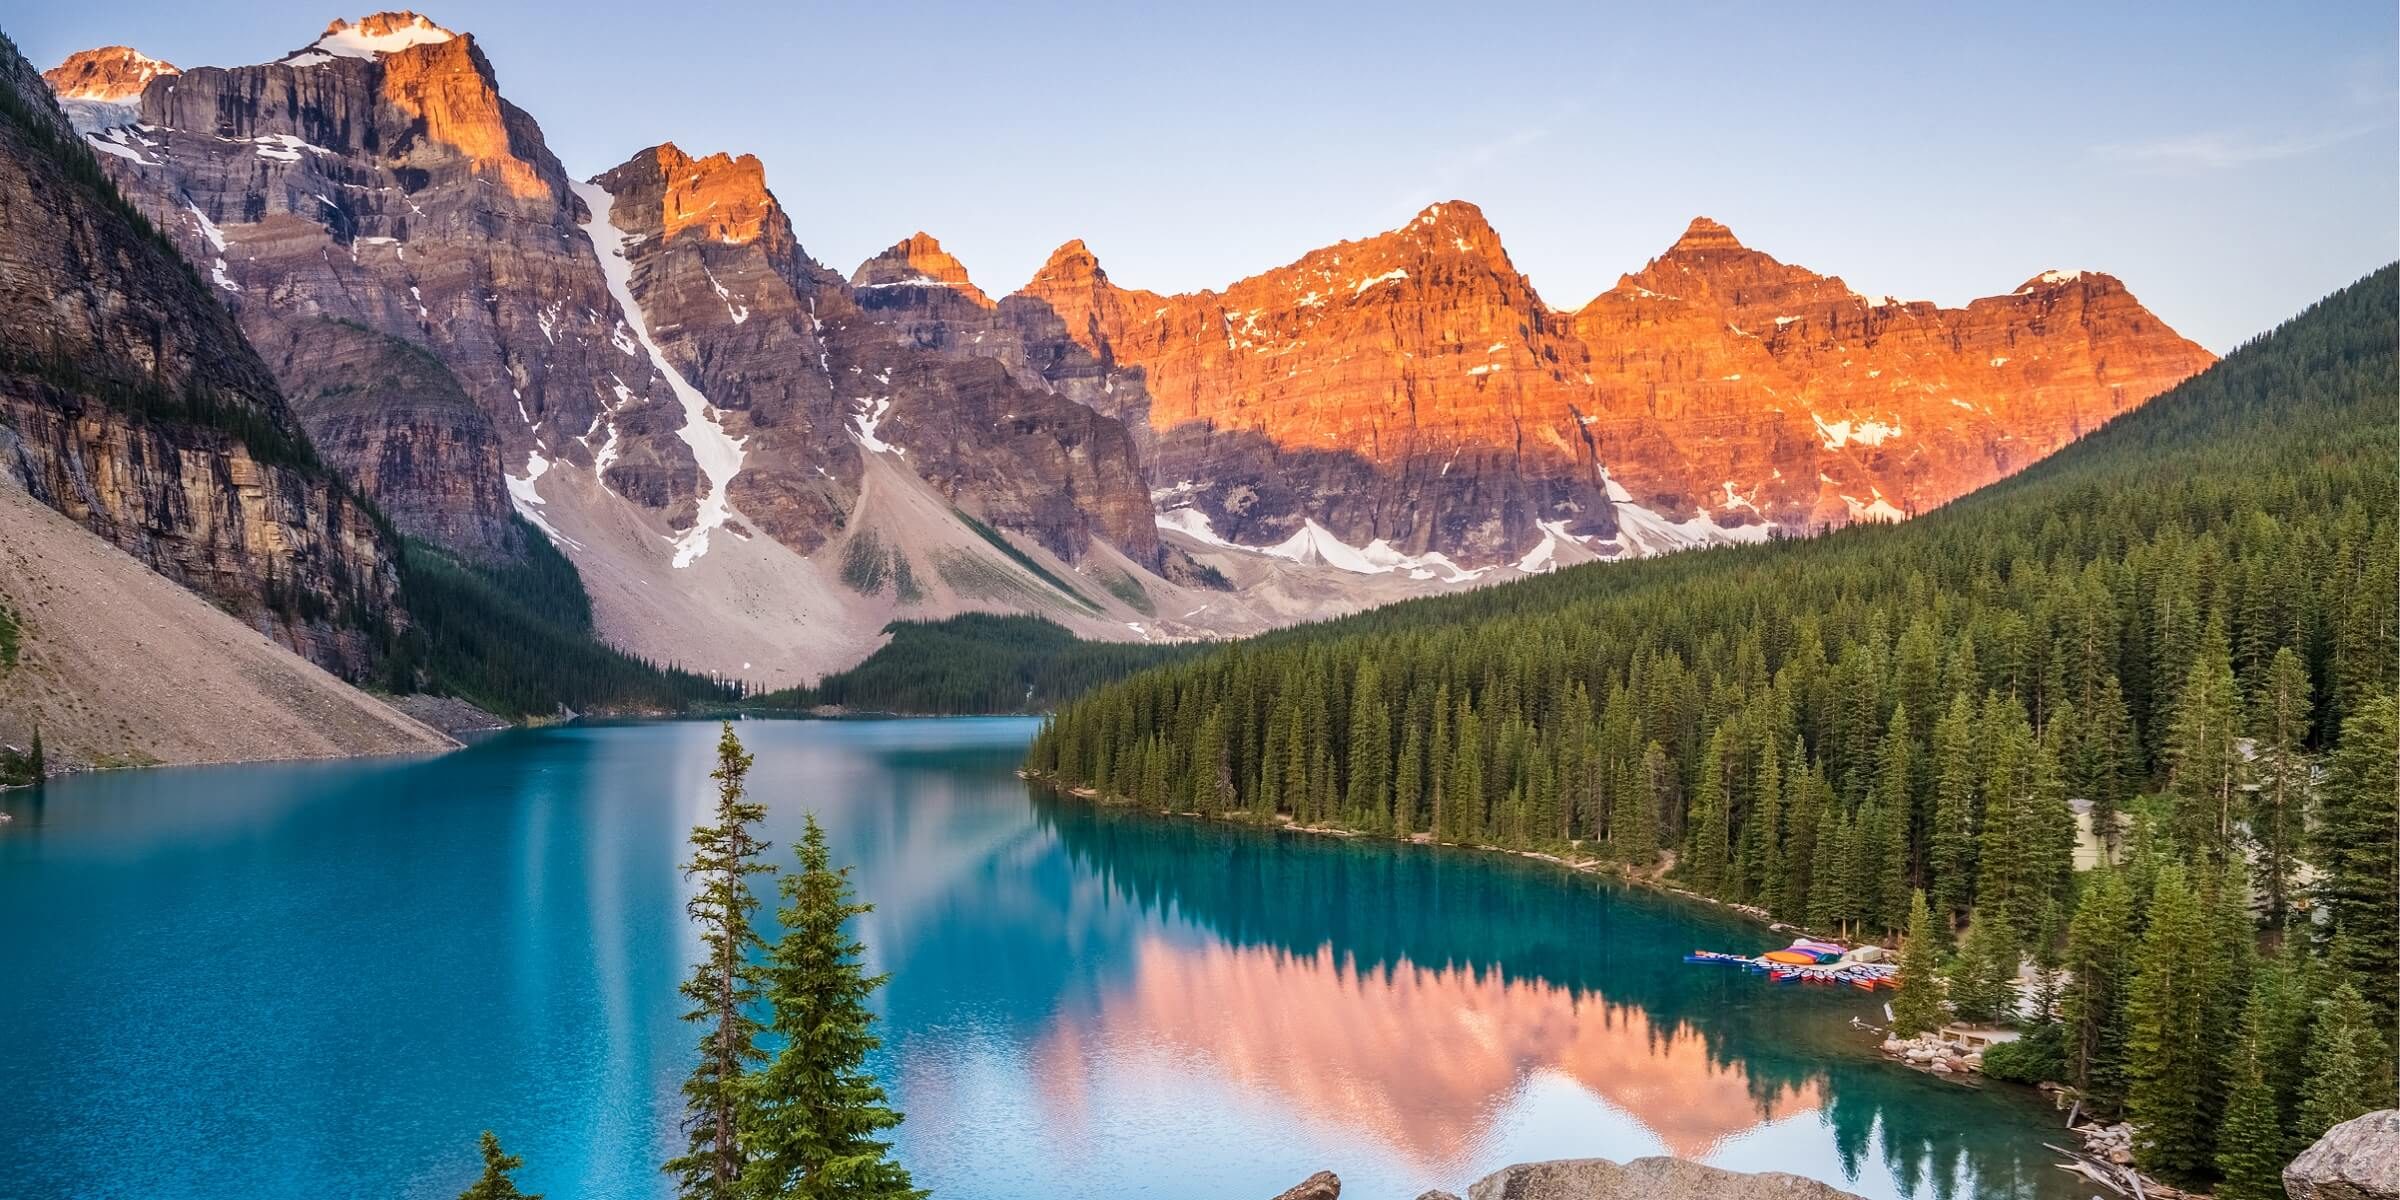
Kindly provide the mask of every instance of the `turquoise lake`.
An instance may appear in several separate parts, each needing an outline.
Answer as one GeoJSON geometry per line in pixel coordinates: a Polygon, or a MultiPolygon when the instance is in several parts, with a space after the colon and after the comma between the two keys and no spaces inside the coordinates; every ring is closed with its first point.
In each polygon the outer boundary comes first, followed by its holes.
{"type": "MultiPolygon", "coordinates": [[[[1874,1197],[2074,1196],[2048,1150],[2061,1120],[2030,1092],[1954,1085],[1880,1062],[1851,1017],[1881,1021],[1880,1000],[1855,991],[1789,987],[1680,960],[1692,948],[1758,951],[1779,941],[1728,914],[1507,856],[1278,833],[1096,807],[1029,787],[1011,772],[1035,725],[1025,720],[741,723],[779,865],[811,810],[875,910],[858,923],[873,968],[889,973],[876,1067],[906,1118],[897,1151],[937,1198],[1265,1200],[1317,1169],[1335,1170],[1355,1200],[1405,1200],[1527,1158],[1679,1154],[1742,1170],[1792,1170],[1874,1197]]],[[[0,799],[0,1092],[0,1198],[453,1198],[475,1173],[475,1134],[488,1126],[528,1162],[519,1183],[554,1200],[662,1197],[694,1037],[674,990],[698,944],[682,913],[684,837],[706,803],[715,725],[696,722],[578,726],[508,733],[441,758],[92,774],[0,799]]]]}

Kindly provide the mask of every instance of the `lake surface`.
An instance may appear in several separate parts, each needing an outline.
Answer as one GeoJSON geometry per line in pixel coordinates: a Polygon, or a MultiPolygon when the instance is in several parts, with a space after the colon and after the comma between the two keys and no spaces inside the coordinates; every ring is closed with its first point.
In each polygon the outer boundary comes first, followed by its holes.
{"type": "MultiPolygon", "coordinates": [[[[896,1143],[919,1183],[945,1198],[1264,1200],[1317,1169],[1334,1169],[1357,1200],[1404,1200],[1526,1158],[1673,1153],[1743,1170],[1793,1170],[1872,1196],[2074,1195],[2041,1146],[2059,1120],[2021,1091],[1973,1091],[1876,1061],[1850,1016],[1880,1020],[1879,1001],[1856,991],[1777,987],[1736,971],[1681,964],[1693,947],[1757,951],[1775,939],[1722,913],[1505,856],[1283,834],[1094,807],[1031,788],[1011,775],[1031,721],[743,722],[779,863],[814,810],[875,911],[859,922],[873,968],[890,973],[877,1069],[908,1118],[896,1143]]],[[[661,1197],[694,1038],[674,989],[698,945],[682,914],[685,834],[707,805],[714,725],[670,722],[517,731],[438,759],[113,772],[0,796],[0,1061],[0,1197],[453,1198],[475,1172],[474,1135],[489,1126],[529,1162],[520,1184],[559,1200],[661,1197]]]]}

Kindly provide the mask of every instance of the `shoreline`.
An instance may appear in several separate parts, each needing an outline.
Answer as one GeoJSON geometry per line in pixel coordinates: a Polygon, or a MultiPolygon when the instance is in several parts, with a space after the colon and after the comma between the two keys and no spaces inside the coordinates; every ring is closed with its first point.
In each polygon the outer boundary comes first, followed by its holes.
{"type": "Polygon", "coordinates": [[[1815,931],[1781,919],[1756,906],[1723,901],[1664,881],[1663,876],[1676,865],[1673,851],[1661,850],[1659,864],[1650,871],[1637,871],[1597,857],[1578,858],[1550,850],[1521,849],[1482,843],[1445,842],[1423,832],[1399,835],[1328,826],[1303,825],[1279,814],[1272,823],[1262,822],[1245,810],[1211,815],[1192,810],[1150,809],[1135,800],[1087,786],[1074,785],[1049,774],[1019,767],[1017,777],[1063,795],[1111,807],[1130,808],[1169,816],[1337,838],[1367,838],[1403,844],[1484,852],[1545,862],[1576,875],[1603,876],[1658,893],[1728,912],[1770,932],[1817,936],[1815,931]]]}

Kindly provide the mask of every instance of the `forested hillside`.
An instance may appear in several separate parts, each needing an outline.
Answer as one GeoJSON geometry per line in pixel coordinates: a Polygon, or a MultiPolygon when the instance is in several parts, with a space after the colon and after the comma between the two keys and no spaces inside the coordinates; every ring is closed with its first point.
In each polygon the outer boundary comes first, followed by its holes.
{"type": "MultiPolygon", "coordinates": [[[[1388,608],[1227,648],[1101,689],[1060,712],[1030,749],[1031,770],[1154,805],[1509,846],[1577,849],[1648,870],[1668,851],[1674,876],[1694,889],[1818,927],[1881,937],[1906,925],[1914,893],[1931,900],[1930,939],[1970,924],[1967,977],[2029,955],[2076,967],[2077,989],[2036,1006],[2065,1022],[2063,1074],[2103,1112],[2123,1107],[2145,1128],[2144,1166],[2188,1182],[2226,1173],[2224,1195],[2258,1194],[2258,1164],[2219,1163],[2219,1123],[2256,1126],[2222,1144],[2281,1152],[2363,1100],[2389,1100],[2389,1056],[2376,1040],[2395,1012],[2394,860],[2395,436],[2395,269],[2388,266],[2027,472],[1904,525],[1562,572],[1547,579],[1388,608]],[[2121,837],[2129,865],[2082,887],[2071,868],[2076,800],[2121,837]],[[2307,908],[2316,952],[2254,957],[2307,908]],[[2313,889],[2296,886],[2301,860],[2323,873],[2313,889]]],[[[1962,1010],[1996,1005],[1972,978],[1949,997],[1962,1010]]]]}
{"type": "Polygon", "coordinates": [[[1053,622],[1028,616],[970,613],[932,622],[900,621],[887,627],[892,639],[856,667],[828,675],[815,685],[755,696],[749,706],[773,710],[834,706],[857,711],[922,715],[1040,713],[1096,686],[1194,653],[1197,645],[1084,641],[1053,622]]]}
{"type": "Polygon", "coordinates": [[[395,690],[427,690],[460,696],[491,712],[510,717],[554,715],[560,709],[612,712],[675,712],[693,706],[728,705],[740,696],[739,685],[641,659],[601,640],[594,629],[589,598],[573,565],[546,539],[512,513],[524,554],[520,563],[486,564],[465,561],[430,543],[407,538],[400,561],[402,593],[413,623],[408,635],[392,644],[380,666],[395,690]]]}

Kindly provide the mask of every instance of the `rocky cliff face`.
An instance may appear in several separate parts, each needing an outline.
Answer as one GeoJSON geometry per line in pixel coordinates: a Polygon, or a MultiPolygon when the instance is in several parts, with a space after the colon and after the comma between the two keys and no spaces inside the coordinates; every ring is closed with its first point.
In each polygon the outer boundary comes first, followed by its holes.
{"type": "MultiPolygon", "coordinates": [[[[307,372],[339,370],[306,334],[330,318],[430,350],[480,409],[512,472],[532,475],[535,461],[593,462],[605,413],[632,429],[676,428],[674,399],[630,345],[582,228],[583,208],[532,119],[500,96],[491,67],[469,35],[451,33],[414,14],[392,13],[333,25],[315,42],[274,63],[156,75],[144,84],[129,121],[87,135],[125,191],[202,269],[258,342],[288,348],[275,362],[294,384],[307,372]]],[[[450,491],[473,507],[418,528],[471,555],[506,555],[511,545],[504,491],[482,482],[450,491]]],[[[619,449],[627,473],[646,472],[634,491],[660,510],[691,506],[695,475],[688,450],[668,435],[619,449]]],[[[425,472],[487,470],[476,434],[452,444],[419,444],[425,472]]],[[[396,491],[373,493],[401,513],[418,507],[396,491]]],[[[404,478],[341,460],[363,479],[404,478]]],[[[384,405],[403,405],[422,392],[386,395],[384,405]]],[[[407,419],[423,426],[439,417],[431,411],[407,419]]]]}
{"type": "Polygon", "coordinates": [[[1430,207],[1401,230],[1328,248],[1219,292],[1166,296],[1116,287],[1079,242],[1062,248],[1015,299],[1038,300],[1098,362],[1143,372],[1164,518],[1208,536],[1254,546],[1320,537],[1369,550],[1529,565],[1819,529],[1860,519],[1895,519],[1931,507],[2008,473],[2209,364],[2211,355],[2165,328],[2110,276],[2046,271],[2015,292],[1955,310],[1858,296],[1842,283],[1745,248],[1725,227],[1702,217],[1662,256],[1574,314],[1550,309],[1516,270],[1478,209],[1453,201],[1430,207]]]}
{"type": "Polygon", "coordinates": [[[342,467],[344,476],[371,497],[400,531],[454,548],[475,547],[503,558],[516,556],[517,525],[492,526],[493,514],[508,513],[500,443],[490,420],[442,363],[421,346],[344,321],[321,319],[261,322],[257,349],[281,383],[284,394],[321,455],[342,467]]]}
{"type": "Polygon", "coordinates": [[[2149,315],[2115,278],[2093,272],[2043,272],[2009,295],[1978,300],[1962,309],[1858,295],[1841,282],[1746,248],[1724,226],[1701,217],[1669,251],[1574,314],[1575,331],[1592,352],[1597,433],[1605,447],[1623,446],[1621,474],[1655,495],[1711,508],[1745,504],[1790,528],[1812,528],[1923,511],[2012,472],[2203,368],[2214,358],[2149,315]],[[1644,454],[1637,441],[1654,430],[1664,434],[1663,453],[1644,454]],[[1719,497],[1707,495],[1719,474],[1734,487],[1719,497]]]}
{"type": "Polygon", "coordinates": [[[30,494],[150,566],[322,664],[355,674],[367,665],[376,625],[400,622],[391,549],[339,479],[319,463],[269,372],[208,288],[115,192],[31,68],[11,48],[0,44],[0,462],[30,494]]]}
{"type": "Polygon", "coordinates": [[[1146,481],[1122,423],[1063,396],[1023,365],[1016,337],[999,322],[995,307],[933,239],[921,233],[868,262],[847,283],[805,255],[753,157],[693,157],[668,144],[642,153],[593,181],[607,197],[610,224],[623,233],[630,291],[661,351],[716,411],[727,436],[742,443],[742,466],[730,489],[733,506],[776,539],[806,554],[840,531],[860,485],[863,454],[891,454],[957,507],[996,527],[1024,532],[1067,561],[1082,559],[1092,538],[1102,538],[1141,562],[1155,558],[1157,546],[1146,481]]]}
{"type": "Polygon", "coordinates": [[[1162,507],[1197,513],[1212,536],[1256,546],[1324,533],[1343,544],[1484,561],[1514,556],[1548,536],[1544,521],[1579,538],[1607,541],[1618,533],[1600,462],[1575,419],[1584,351],[1565,319],[1546,310],[1473,205],[1437,205],[1398,231],[1314,252],[1295,263],[1212,292],[1172,297],[1117,289],[1080,245],[1063,247],[1020,295],[1044,303],[1096,358],[1144,371],[1162,507]]]}

